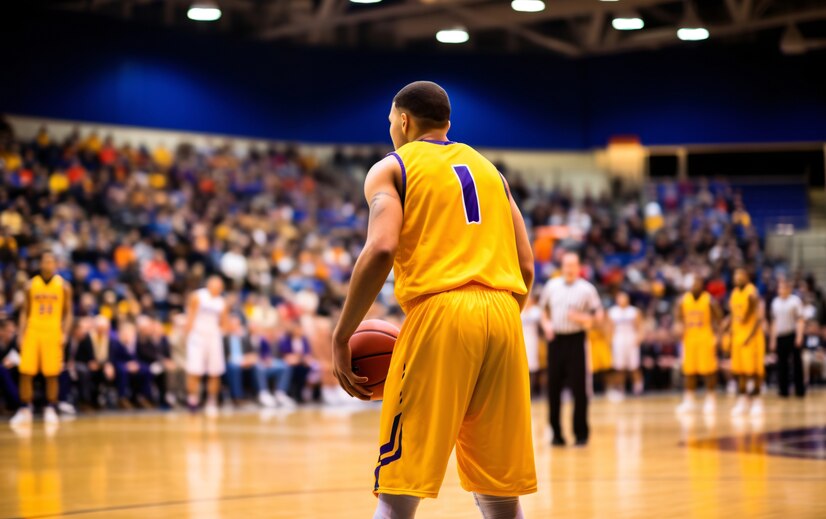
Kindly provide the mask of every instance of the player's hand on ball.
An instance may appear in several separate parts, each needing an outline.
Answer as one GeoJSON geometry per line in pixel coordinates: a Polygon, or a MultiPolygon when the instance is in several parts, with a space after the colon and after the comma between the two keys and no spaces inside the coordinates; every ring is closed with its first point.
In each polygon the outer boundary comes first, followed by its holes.
{"type": "Polygon", "coordinates": [[[351,351],[347,340],[338,340],[334,338],[333,343],[333,373],[336,378],[343,389],[350,395],[361,400],[367,401],[371,400],[372,392],[360,385],[367,382],[369,378],[356,375],[352,370],[351,355],[351,351]]]}

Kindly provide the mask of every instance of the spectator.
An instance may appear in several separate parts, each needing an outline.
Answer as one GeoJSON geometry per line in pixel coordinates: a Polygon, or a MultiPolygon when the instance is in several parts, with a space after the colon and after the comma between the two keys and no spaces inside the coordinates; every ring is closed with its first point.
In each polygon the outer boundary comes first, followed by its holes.
{"type": "Polygon", "coordinates": [[[137,356],[142,368],[146,370],[150,375],[158,394],[157,400],[161,407],[165,409],[175,406],[176,401],[168,389],[167,382],[168,378],[166,371],[175,367],[171,361],[171,353],[167,339],[163,334],[156,333],[156,321],[147,316],[140,316],[137,321],[138,340],[137,345],[137,356]]]}
{"type": "Polygon", "coordinates": [[[117,337],[113,345],[113,359],[117,375],[116,379],[118,390],[119,404],[122,408],[130,409],[136,406],[146,409],[152,408],[151,397],[151,387],[150,382],[151,376],[148,366],[140,362],[138,354],[138,340],[136,328],[132,323],[123,322],[119,326],[117,337]]]}
{"type": "MultiPolygon", "coordinates": [[[[108,398],[109,393],[108,389],[114,389],[116,385],[116,372],[111,344],[110,320],[103,316],[97,316],[94,320],[92,328],[80,342],[74,360],[77,369],[88,373],[87,377],[81,377],[81,399],[96,408],[108,407],[111,403],[108,398]],[[104,392],[100,393],[103,386],[104,392]]],[[[125,405],[126,409],[132,407],[125,405]]]]}
{"type": "Polygon", "coordinates": [[[261,338],[259,345],[259,362],[257,367],[258,387],[260,392],[266,394],[265,401],[275,405],[290,408],[295,407],[295,400],[289,396],[294,373],[298,370],[283,360],[285,355],[281,350],[281,344],[276,342],[278,335],[277,329],[270,329],[265,332],[261,338]],[[275,386],[274,396],[269,392],[270,380],[275,386]]]}
{"type": "Polygon", "coordinates": [[[13,321],[8,320],[0,323],[0,391],[5,402],[5,409],[9,411],[15,411],[20,405],[19,396],[17,386],[17,380],[18,375],[17,370],[20,360],[16,334],[16,327],[13,321]]]}
{"type": "Polygon", "coordinates": [[[237,406],[244,397],[243,384],[244,375],[252,379],[253,384],[257,391],[260,404],[266,407],[274,407],[275,403],[271,394],[263,389],[260,383],[258,356],[254,349],[249,335],[243,326],[241,319],[236,315],[230,315],[226,334],[223,341],[226,366],[225,378],[230,391],[230,396],[237,406]]]}
{"type": "Polygon", "coordinates": [[[295,395],[293,399],[300,402],[304,400],[303,391],[312,368],[316,362],[312,355],[308,339],[304,334],[300,323],[294,322],[289,325],[288,332],[281,338],[278,348],[284,363],[288,366],[291,372],[290,390],[283,393],[295,395]]]}

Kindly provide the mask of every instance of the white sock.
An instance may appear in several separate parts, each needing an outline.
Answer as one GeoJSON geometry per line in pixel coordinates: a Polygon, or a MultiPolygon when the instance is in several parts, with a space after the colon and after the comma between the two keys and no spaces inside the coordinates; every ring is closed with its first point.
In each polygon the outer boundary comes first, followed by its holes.
{"type": "Polygon", "coordinates": [[[416,510],[422,499],[416,496],[404,495],[379,494],[378,503],[373,519],[411,519],[415,516],[416,510]]]}
{"type": "Polygon", "coordinates": [[[482,515],[483,519],[524,519],[518,497],[493,496],[491,495],[479,494],[474,492],[473,494],[476,504],[482,515]]]}

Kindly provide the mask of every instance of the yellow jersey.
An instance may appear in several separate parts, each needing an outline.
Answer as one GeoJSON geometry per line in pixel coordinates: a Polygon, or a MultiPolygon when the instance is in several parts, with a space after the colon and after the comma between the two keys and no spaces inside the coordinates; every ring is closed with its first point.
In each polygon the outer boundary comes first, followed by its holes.
{"type": "Polygon", "coordinates": [[[714,333],[712,325],[712,303],[710,294],[704,290],[699,297],[695,299],[694,295],[690,292],[686,293],[683,298],[681,304],[684,328],[684,342],[693,342],[699,340],[707,340],[714,337],[714,333]]]}
{"type": "Polygon", "coordinates": [[[456,142],[423,140],[410,142],[391,154],[400,162],[402,173],[402,197],[404,217],[394,268],[396,297],[403,310],[408,311],[414,299],[420,296],[447,291],[471,283],[477,283],[495,289],[525,294],[527,290],[521,275],[509,198],[504,182],[495,166],[470,146],[456,142]]]}
{"type": "Polygon", "coordinates": [[[39,274],[31,278],[30,293],[30,304],[27,327],[43,331],[55,330],[59,333],[62,327],[63,309],[65,302],[64,280],[58,275],[54,275],[47,283],[39,274]]]}
{"type": "MultiPolygon", "coordinates": [[[[741,289],[735,287],[732,292],[729,300],[732,320],[731,328],[732,334],[732,341],[734,345],[744,344],[757,323],[759,314],[759,308],[755,307],[750,316],[746,315],[748,309],[750,296],[757,294],[757,289],[753,284],[749,284],[741,289]]],[[[760,337],[763,335],[758,331],[754,337],[760,337]]]]}

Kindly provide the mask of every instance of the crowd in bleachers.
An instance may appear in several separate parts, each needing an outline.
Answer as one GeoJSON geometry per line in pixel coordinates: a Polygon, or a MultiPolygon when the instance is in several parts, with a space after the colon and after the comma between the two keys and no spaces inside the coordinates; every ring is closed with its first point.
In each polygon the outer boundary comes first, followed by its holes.
{"type": "MultiPolygon", "coordinates": [[[[184,316],[187,294],[203,286],[208,275],[218,274],[225,279],[232,317],[226,344],[225,400],[238,403],[252,397],[265,406],[275,405],[274,394],[284,392],[294,400],[320,399],[333,404],[343,399],[329,371],[330,335],[366,230],[366,205],[361,201],[360,181],[370,164],[383,154],[338,154],[322,164],[295,147],[279,144],[237,155],[229,145],[202,149],[184,144],[173,150],[118,143],[93,131],[78,132],[58,141],[44,128],[33,141],[19,140],[10,132],[0,133],[0,390],[8,408],[15,409],[16,324],[27,280],[37,269],[37,259],[46,249],[57,255],[59,274],[73,286],[75,327],[66,344],[66,368],[61,378],[62,407],[172,407],[184,402],[184,316]],[[279,343],[300,340],[307,346],[298,355],[279,343]],[[239,337],[241,348],[230,346],[231,337],[239,337]]],[[[760,238],[736,192],[722,181],[628,190],[619,184],[606,193],[575,200],[563,185],[546,190],[526,183],[501,165],[532,232],[537,262],[537,284],[553,276],[562,250],[581,250],[587,278],[596,284],[607,303],[621,289],[647,316],[643,352],[648,388],[662,388],[675,383],[667,373],[678,357],[679,340],[672,330],[672,304],[698,274],[707,280],[707,289],[722,302],[736,265],[747,265],[765,300],[772,298],[779,274],[790,277],[807,304],[811,334],[821,336],[825,303],[813,280],[764,255],[760,238]]],[[[369,315],[401,321],[390,282],[369,315]]]]}

